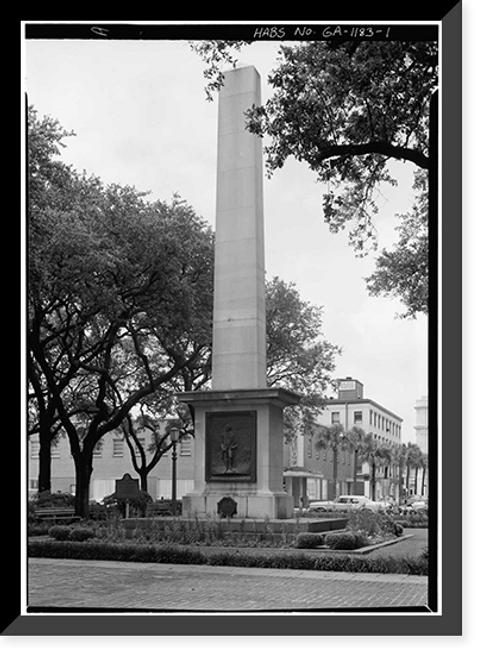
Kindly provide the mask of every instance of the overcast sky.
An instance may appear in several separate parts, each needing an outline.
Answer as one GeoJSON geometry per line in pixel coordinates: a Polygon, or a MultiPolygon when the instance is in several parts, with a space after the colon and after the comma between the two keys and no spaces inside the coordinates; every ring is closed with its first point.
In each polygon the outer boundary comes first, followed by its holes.
{"type": "MultiPolygon", "coordinates": [[[[76,131],[77,137],[67,138],[63,158],[79,171],[95,174],[107,183],[135,186],[139,191],[150,191],[153,199],[169,200],[176,191],[212,226],[215,220],[217,102],[207,103],[204,91],[203,64],[185,41],[125,41],[25,40],[24,79],[29,101],[41,115],[56,117],[65,129],[76,131]]],[[[335,377],[353,376],[364,384],[364,394],[404,419],[402,440],[414,442],[415,401],[427,393],[427,319],[401,320],[395,316],[404,310],[397,301],[368,296],[363,278],[374,270],[374,256],[356,259],[345,232],[332,235],[322,218],[322,187],[304,164],[290,161],[264,183],[266,266],[268,279],[276,275],[288,282],[295,282],[304,300],[324,307],[323,326],[325,339],[342,347],[343,355],[337,358],[335,377]]],[[[397,239],[395,214],[408,211],[413,199],[413,167],[401,164],[394,169],[399,181],[398,188],[382,187],[381,213],[374,219],[382,246],[390,247],[397,239]]],[[[256,67],[261,74],[263,103],[272,92],[266,81],[268,73],[275,66],[278,42],[261,42],[244,49],[239,59],[256,67]]]]}

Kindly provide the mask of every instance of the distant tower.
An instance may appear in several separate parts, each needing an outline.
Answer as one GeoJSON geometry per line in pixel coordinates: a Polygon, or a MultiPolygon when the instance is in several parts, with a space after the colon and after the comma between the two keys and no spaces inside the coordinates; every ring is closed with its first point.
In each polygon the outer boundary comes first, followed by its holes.
{"type": "Polygon", "coordinates": [[[422,396],[416,403],[415,407],[416,413],[416,424],[414,428],[416,432],[416,443],[422,451],[423,453],[428,454],[428,396],[422,396]]]}

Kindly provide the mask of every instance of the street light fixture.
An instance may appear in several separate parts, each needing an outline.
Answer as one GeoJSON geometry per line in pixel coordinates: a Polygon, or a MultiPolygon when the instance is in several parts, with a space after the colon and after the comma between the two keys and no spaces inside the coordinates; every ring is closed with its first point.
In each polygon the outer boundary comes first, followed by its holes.
{"type": "Polygon", "coordinates": [[[177,471],[176,467],[177,459],[177,445],[180,440],[180,432],[179,428],[173,427],[170,431],[170,438],[172,445],[172,515],[176,517],[177,511],[177,471]]]}

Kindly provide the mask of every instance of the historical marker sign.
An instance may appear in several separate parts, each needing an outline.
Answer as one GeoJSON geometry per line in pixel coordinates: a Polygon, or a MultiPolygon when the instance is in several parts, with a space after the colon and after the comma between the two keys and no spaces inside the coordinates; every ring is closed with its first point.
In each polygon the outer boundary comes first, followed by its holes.
{"type": "Polygon", "coordinates": [[[140,497],[141,493],[139,487],[139,483],[138,479],[133,479],[130,475],[126,473],[121,479],[116,480],[115,498],[120,499],[132,499],[140,497]]]}

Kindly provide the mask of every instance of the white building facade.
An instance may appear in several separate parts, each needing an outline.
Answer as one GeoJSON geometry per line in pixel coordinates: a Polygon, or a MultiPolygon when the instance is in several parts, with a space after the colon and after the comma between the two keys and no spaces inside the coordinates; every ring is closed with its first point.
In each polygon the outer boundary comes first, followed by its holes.
{"type": "MultiPolygon", "coordinates": [[[[319,423],[325,426],[330,426],[334,424],[341,424],[346,432],[354,427],[359,427],[366,433],[371,433],[378,444],[390,448],[396,448],[401,444],[402,428],[403,419],[393,412],[371,399],[364,397],[364,387],[361,382],[351,377],[338,380],[338,398],[326,400],[326,408],[319,418],[319,423]]],[[[398,464],[394,463],[386,465],[380,463],[376,472],[376,499],[399,498],[399,481],[400,477],[398,464]]],[[[371,496],[370,469],[368,463],[358,466],[358,477],[362,484],[359,491],[367,496],[371,496]]]]}
{"type": "MultiPolygon", "coordinates": [[[[121,435],[117,433],[110,433],[97,445],[93,457],[93,471],[91,479],[89,499],[99,501],[114,493],[116,488],[116,481],[128,474],[133,478],[139,480],[139,476],[133,466],[129,447],[121,435]]],[[[51,448],[51,492],[60,491],[75,494],[75,470],[68,440],[64,437],[60,439],[57,446],[51,448]]],[[[193,450],[193,436],[186,436],[177,446],[176,476],[177,484],[177,499],[181,497],[194,488],[193,450]]],[[[173,465],[171,449],[161,457],[161,458],[148,477],[148,493],[154,500],[171,498],[173,465]]],[[[39,459],[39,443],[33,435],[29,440],[29,481],[28,485],[29,495],[36,494],[38,487],[39,459]]],[[[149,433],[145,432],[144,443],[148,449],[149,433]]],[[[147,457],[149,461],[151,454],[147,449],[147,457]]]]}

